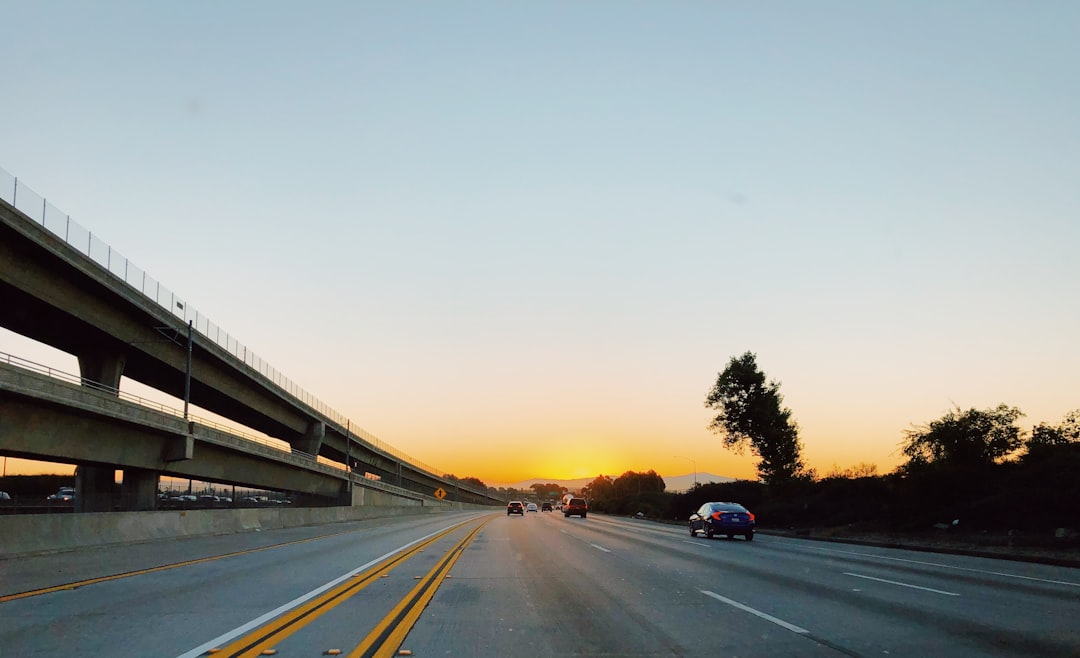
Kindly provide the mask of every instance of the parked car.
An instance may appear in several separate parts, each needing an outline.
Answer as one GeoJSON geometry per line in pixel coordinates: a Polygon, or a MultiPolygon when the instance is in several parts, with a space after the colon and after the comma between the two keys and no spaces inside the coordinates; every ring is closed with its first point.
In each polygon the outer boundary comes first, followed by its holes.
{"type": "Polygon", "coordinates": [[[755,527],[755,515],[738,503],[726,502],[709,502],[701,506],[689,519],[689,531],[692,537],[699,531],[703,532],[708,539],[717,534],[722,534],[729,538],[740,534],[748,541],[753,539],[755,527]]]}
{"type": "Polygon", "coordinates": [[[61,487],[57,493],[48,496],[47,500],[58,502],[73,502],[75,495],[75,489],[72,487],[61,487]]]}
{"type": "Polygon", "coordinates": [[[524,508],[523,504],[519,501],[510,501],[507,506],[507,515],[518,514],[524,516],[524,508]]]}
{"type": "Polygon", "coordinates": [[[588,508],[587,501],[583,498],[573,497],[564,503],[563,512],[565,518],[574,515],[578,515],[583,519],[587,518],[587,512],[588,508]]]}
{"type": "Polygon", "coordinates": [[[548,502],[543,502],[541,506],[541,512],[552,512],[553,508],[552,503],[548,502]]]}
{"type": "Polygon", "coordinates": [[[537,503],[529,502],[526,507],[526,511],[531,512],[538,512],[538,506],[535,504],[537,503]]]}

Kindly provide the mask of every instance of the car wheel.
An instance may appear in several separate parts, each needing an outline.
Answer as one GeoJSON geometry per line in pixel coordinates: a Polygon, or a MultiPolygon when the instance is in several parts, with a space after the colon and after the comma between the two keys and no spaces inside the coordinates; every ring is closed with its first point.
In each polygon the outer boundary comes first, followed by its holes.
{"type": "Polygon", "coordinates": [[[587,514],[582,512],[581,517],[583,519],[587,518],[587,514]]]}
{"type": "Polygon", "coordinates": [[[705,534],[707,539],[712,539],[714,534],[713,530],[712,530],[711,526],[706,525],[705,528],[705,534]]]}
{"type": "Polygon", "coordinates": [[[689,532],[691,537],[696,537],[696,531],[691,523],[690,525],[689,523],[689,532]]]}
{"type": "Polygon", "coordinates": [[[729,540],[732,539],[733,539],[734,535],[732,534],[725,534],[725,538],[729,540]]]}
{"type": "Polygon", "coordinates": [[[749,532],[744,535],[744,536],[747,541],[752,541],[754,537],[754,533],[753,532],[749,532]]]}

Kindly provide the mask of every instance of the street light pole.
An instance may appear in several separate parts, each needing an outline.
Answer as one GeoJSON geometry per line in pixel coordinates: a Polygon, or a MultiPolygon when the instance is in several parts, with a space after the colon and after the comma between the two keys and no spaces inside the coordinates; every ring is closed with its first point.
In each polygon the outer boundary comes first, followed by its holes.
{"type": "Polygon", "coordinates": [[[192,338],[193,326],[192,321],[189,320],[187,336],[186,363],[185,381],[184,402],[184,418],[186,422],[189,418],[189,411],[192,363],[192,338]]]}
{"type": "Polygon", "coordinates": [[[346,435],[346,450],[347,454],[346,465],[346,472],[348,479],[347,489],[349,497],[349,505],[353,505],[352,498],[353,486],[352,471],[351,448],[351,419],[347,418],[346,435]]]}
{"type": "Polygon", "coordinates": [[[698,484],[697,480],[697,476],[696,461],[691,458],[683,456],[673,456],[676,458],[687,459],[692,463],[694,474],[694,487],[696,488],[698,484]]]}

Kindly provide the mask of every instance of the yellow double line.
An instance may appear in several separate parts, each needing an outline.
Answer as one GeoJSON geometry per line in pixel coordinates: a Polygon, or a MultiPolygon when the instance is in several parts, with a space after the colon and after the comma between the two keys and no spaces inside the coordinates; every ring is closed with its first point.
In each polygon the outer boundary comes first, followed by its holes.
{"type": "MultiPolygon", "coordinates": [[[[219,649],[213,649],[208,653],[229,658],[251,658],[262,655],[275,645],[362,590],[392,569],[418,554],[428,546],[460,528],[456,526],[445,530],[404,552],[390,557],[369,569],[256,630],[219,649]]],[[[483,521],[464,538],[457,543],[421,581],[375,628],[348,657],[392,656],[463,550],[490,519],[483,521]]]]}
{"type": "Polygon", "coordinates": [[[393,656],[463,551],[490,519],[490,517],[482,522],[448,552],[407,596],[392,609],[354,650],[348,654],[348,658],[387,658],[393,656]]]}

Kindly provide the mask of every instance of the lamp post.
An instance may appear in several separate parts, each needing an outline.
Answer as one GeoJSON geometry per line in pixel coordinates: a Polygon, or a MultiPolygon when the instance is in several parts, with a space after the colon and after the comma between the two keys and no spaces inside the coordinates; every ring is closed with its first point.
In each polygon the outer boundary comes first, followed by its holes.
{"type": "Polygon", "coordinates": [[[189,319],[187,334],[186,357],[185,385],[184,396],[184,421],[189,420],[189,410],[191,381],[192,359],[192,345],[193,323],[189,319]]]}
{"type": "Polygon", "coordinates": [[[697,476],[696,461],[691,458],[683,456],[673,456],[676,458],[686,459],[692,463],[694,474],[694,487],[696,488],[698,483],[697,480],[697,476]]]}

